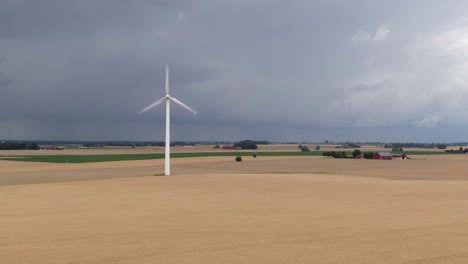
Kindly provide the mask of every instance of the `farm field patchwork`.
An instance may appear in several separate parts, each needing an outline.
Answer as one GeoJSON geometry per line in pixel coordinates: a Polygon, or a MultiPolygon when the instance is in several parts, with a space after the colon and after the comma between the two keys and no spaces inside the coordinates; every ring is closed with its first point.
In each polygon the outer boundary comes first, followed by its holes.
{"type": "MultiPolygon", "coordinates": [[[[156,153],[154,154],[129,154],[91,155],[40,155],[26,156],[4,157],[0,157],[0,159],[19,161],[36,162],[66,163],[78,163],[101,162],[116,161],[135,160],[164,159],[164,153],[156,153]]],[[[185,158],[202,157],[243,156],[251,156],[255,151],[250,152],[205,152],[183,153],[171,153],[171,158],[185,158]]],[[[261,152],[261,156],[320,156],[323,152],[317,152],[261,152]]]]}
{"type": "MultiPolygon", "coordinates": [[[[135,160],[164,159],[164,153],[154,153],[152,154],[112,154],[96,155],[92,154],[72,155],[27,155],[5,156],[0,156],[0,160],[9,160],[17,161],[38,162],[65,163],[78,163],[101,162],[116,161],[135,160]]],[[[323,152],[322,151],[300,152],[299,151],[291,152],[272,151],[268,152],[264,151],[260,152],[253,151],[233,152],[197,152],[189,153],[191,152],[171,153],[171,158],[184,158],[201,157],[246,156],[250,156],[254,153],[256,153],[260,156],[286,156],[321,156],[323,152]]],[[[457,153],[430,151],[407,151],[403,152],[394,152],[397,153],[404,153],[408,155],[457,155],[457,153]]],[[[352,152],[353,151],[345,151],[350,157],[352,152]]]]}

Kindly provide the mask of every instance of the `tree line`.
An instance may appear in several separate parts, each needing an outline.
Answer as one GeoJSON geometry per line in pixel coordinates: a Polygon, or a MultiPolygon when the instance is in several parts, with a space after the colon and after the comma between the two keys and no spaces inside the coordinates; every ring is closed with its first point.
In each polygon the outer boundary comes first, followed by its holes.
{"type": "Polygon", "coordinates": [[[400,148],[415,148],[434,149],[434,148],[441,149],[446,149],[448,145],[443,143],[393,143],[389,144],[385,144],[384,147],[387,148],[393,148],[391,149],[400,148]]]}
{"type": "Polygon", "coordinates": [[[361,150],[357,149],[355,149],[351,154],[350,152],[351,155],[344,151],[326,151],[322,153],[322,156],[337,158],[344,158],[342,159],[351,158],[356,158],[359,156],[363,157],[365,159],[374,159],[375,152],[362,152],[361,150]]]}
{"type": "Polygon", "coordinates": [[[40,148],[38,144],[34,143],[16,142],[0,142],[0,150],[39,150],[40,148]]]}
{"type": "Polygon", "coordinates": [[[238,142],[234,144],[234,147],[240,147],[242,149],[256,149],[258,148],[257,143],[257,141],[251,140],[244,140],[239,142],[238,142]]]}

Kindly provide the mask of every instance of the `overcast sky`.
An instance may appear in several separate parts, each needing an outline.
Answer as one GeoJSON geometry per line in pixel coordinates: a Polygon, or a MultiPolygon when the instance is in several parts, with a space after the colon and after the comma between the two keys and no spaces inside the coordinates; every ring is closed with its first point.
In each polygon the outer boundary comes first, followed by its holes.
{"type": "Polygon", "coordinates": [[[164,95],[164,67],[167,62],[171,67],[171,94],[197,110],[200,114],[195,116],[175,104],[172,108],[172,140],[218,140],[261,139],[276,141],[406,141],[429,142],[468,141],[468,16],[468,0],[408,0],[247,0],[243,1],[187,0],[120,1],[0,0],[0,139],[121,140],[164,140],[164,107],[160,106],[142,115],[136,115],[139,110],[164,95]]]}

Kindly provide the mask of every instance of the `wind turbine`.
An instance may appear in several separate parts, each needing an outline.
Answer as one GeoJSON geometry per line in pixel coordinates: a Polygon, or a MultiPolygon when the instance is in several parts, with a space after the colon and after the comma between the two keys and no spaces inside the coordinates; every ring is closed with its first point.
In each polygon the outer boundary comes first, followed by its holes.
{"type": "Polygon", "coordinates": [[[166,65],[166,71],[165,88],[166,96],[158,100],[141,110],[138,114],[141,114],[151,109],[164,102],[166,103],[166,129],[165,152],[165,175],[168,176],[170,175],[170,102],[172,101],[178,104],[189,111],[196,115],[197,113],[196,111],[188,106],[177,99],[169,95],[169,65],[166,65]]]}

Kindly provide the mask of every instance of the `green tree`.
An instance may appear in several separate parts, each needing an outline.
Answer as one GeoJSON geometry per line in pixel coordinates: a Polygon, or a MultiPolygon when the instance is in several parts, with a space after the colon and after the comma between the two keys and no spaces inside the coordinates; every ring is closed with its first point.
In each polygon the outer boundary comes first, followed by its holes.
{"type": "Polygon", "coordinates": [[[359,155],[362,154],[361,150],[357,149],[355,149],[352,153],[353,158],[355,158],[359,155]]]}
{"type": "Polygon", "coordinates": [[[242,149],[257,149],[258,147],[255,141],[249,140],[245,140],[238,142],[234,144],[234,147],[240,147],[242,149]]]}
{"type": "Polygon", "coordinates": [[[446,149],[447,147],[447,145],[445,144],[438,144],[436,147],[439,149],[446,149]]]}
{"type": "Polygon", "coordinates": [[[15,142],[0,142],[0,150],[39,150],[40,148],[38,144],[34,143],[15,142]]]}
{"type": "Polygon", "coordinates": [[[300,145],[299,147],[302,152],[310,152],[310,151],[309,147],[308,147],[304,145],[300,145]]]}

